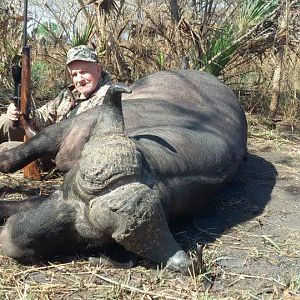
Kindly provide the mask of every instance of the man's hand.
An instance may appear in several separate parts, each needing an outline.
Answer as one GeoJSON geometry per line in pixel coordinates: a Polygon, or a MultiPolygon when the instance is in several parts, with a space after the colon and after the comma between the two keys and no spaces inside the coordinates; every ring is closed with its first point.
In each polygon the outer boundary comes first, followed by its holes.
{"type": "Polygon", "coordinates": [[[16,107],[14,103],[12,103],[8,106],[7,110],[7,114],[8,118],[12,121],[18,121],[21,113],[20,112],[16,107]]]}

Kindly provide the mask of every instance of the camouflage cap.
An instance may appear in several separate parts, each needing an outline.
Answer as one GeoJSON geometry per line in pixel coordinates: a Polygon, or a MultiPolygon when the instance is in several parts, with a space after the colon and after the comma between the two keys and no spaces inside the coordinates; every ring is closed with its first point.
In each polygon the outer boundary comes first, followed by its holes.
{"type": "Polygon", "coordinates": [[[67,65],[72,62],[78,60],[92,62],[98,62],[97,54],[96,53],[94,49],[85,45],[79,45],[81,46],[77,46],[70,49],[67,54],[67,61],[66,63],[67,65]]]}

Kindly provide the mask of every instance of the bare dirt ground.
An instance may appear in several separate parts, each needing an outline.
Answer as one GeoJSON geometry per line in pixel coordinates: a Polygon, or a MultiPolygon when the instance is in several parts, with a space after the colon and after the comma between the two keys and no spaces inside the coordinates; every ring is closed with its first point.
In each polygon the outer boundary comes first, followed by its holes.
{"type": "MultiPolygon", "coordinates": [[[[0,254],[0,299],[300,299],[300,140],[297,134],[289,135],[288,139],[280,133],[255,125],[250,131],[248,160],[244,162],[231,183],[223,189],[202,214],[189,220],[175,229],[175,236],[182,246],[194,256],[196,244],[204,244],[202,274],[195,276],[184,276],[157,268],[142,260],[137,267],[130,269],[116,269],[103,266],[91,267],[84,257],[59,258],[54,262],[43,265],[23,266],[0,254]]],[[[61,183],[61,178],[46,180],[40,183],[24,182],[20,173],[8,176],[0,175],[0,199],[13,199],[49,193],[61,183]]]]}

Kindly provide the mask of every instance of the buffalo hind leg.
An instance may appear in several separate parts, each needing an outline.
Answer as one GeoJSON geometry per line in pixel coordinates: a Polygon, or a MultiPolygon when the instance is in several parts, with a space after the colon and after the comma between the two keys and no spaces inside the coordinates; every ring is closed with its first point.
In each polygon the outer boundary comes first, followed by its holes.
{"type": "Polygon", "coordinates": [[[78,240],[78,234],[74,227],[76,215],[76,209],[72,206],[70,202],[63,200],[61,191],[54,193],[46,200],[38,206],[16,214],[10,217],[7,221],[0,235],[0,241],[4,254],[17,260],[24,263],[31,263],[56,254],[60,254],[60,251],[75,244],[78,240]]]}
{"type": "Polygon", "coordinates": [[[146,185],[137,182],[121,186],[107,194],[97,197],[90,202],[90,221],[96,228],[109,234],[121,245],[126,249],[142,257],[157,263],[165,264],[169,268],[173,270],[188,274],[192,265],[192,261],[176,242],[169,229],[161,202],[155,192],[146,185]]]}

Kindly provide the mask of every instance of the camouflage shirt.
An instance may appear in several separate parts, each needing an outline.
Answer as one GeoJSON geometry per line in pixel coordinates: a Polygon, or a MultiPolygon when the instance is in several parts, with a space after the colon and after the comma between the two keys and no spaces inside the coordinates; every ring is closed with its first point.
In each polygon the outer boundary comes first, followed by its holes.
{"type": "Polygon", "coordinates": [[[49,102],[33,112],[33,116],[31,120],[31,124],[35,130],[40,131],[41,129],[58,122],[62,120],[71,116],[76,115],[89,109],[102,104],[103,99],[107,90],[111,84],[111,80],[109,75],[105,72],[102,72],[102,78],[99,83],[94,93],[87,98],[83,98],[81,94],[74,89],[74,84],[65,89],[53,100],[49,102]]]}

